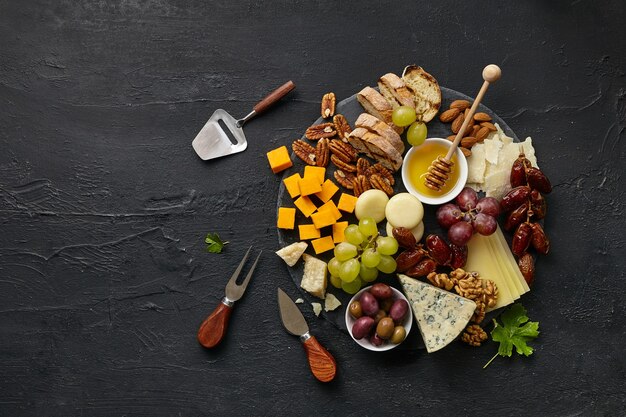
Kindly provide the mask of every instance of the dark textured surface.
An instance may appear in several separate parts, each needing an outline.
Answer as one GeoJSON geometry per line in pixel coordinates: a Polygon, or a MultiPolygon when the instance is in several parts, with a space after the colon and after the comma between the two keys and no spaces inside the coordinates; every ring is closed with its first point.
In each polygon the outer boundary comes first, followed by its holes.
{"type": "Polygon", "coordinates": [[[94,1],[0,1],[0,415],[269,415],[484,415],[626,415],[624,228],[624,130],[626,123],[624,1],[612,1],[438,2],[308,2],[94,1]],[[445,86],[473,95],[481,67],[490,61],[502,65],[504,77],[485,102],[506,121],[520,137],[533,136],[540,163],[555,185],[545,225],[554,242],[551,255],[539,260],[536,287],[523,301],[533,319],[541,321],[541,335],[532,358],[497,359],[486,371],[480,368],[495,352],[493,344],[474,350],[457,343],[431,356],[422,351],[376,354],[358,348],[348,337],[305,309],[313,330],[339,363],[339,377],[330,385],[320,385],[311,376],[298,340],[285,332],[279,324],[274,292],[278,284],[294,297],[298,293],[281,261],[270,253],[277,248],[275,208],[280,177],[270,174],[264,152],[297,138],[318,113],[320,96],[330,89],[343,99],[383,73],[413,62],[421,64],[445,86]],[[207,163],[198,160],[189,143],[213,109],[220,107],[241,116],[266,92],[290,78],[298,85],[296,94],[245,128],[250,145],[245,153],[207,163]],[[219,300],[226,280],[251,242],[267,251],[243,300],[235,307],[227,340],[215,351],[204,351],[194,339],[197,327],[219,300]],[[232,242],[222,255],[206,254],[202,240],[206,231],[216,231],[232,242]]]}

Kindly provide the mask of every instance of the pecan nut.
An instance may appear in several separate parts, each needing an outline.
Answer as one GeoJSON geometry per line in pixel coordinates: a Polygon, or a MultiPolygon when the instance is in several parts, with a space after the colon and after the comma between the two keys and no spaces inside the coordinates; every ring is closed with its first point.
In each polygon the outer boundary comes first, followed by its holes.
{"type": "Polygon", "coordinates": [[[357,169],[355,165],[349,163],[344,161],[338,157],[334,154],[333,153],[330,157],[331,162],[339,169],[345,172],[349,172],[352,173],[356,172],[357,169]]]}
{"type": "Polygon", "coordinates": [[[317,145],[315,149],[316,151],[316,165],[319,167],[327,167],[329,160],[329,141],[326,137],[319,140],[317,145]]]}
{"type": "Polygon", "coordinates": [[[352,131],[352,129],[344,116],[340,114],[338,114],[333,117],[333,123],[337,132],[337,134],[342,141],[348,143],[348,136],[352,131]]]}
{"type": "Polygon", "coordinates": [[[392,196],[394,192],[393,189],[389,183],[383,178],[378,174],[374,174],[369,177],[370,184],[371,184],[373,188],[384,191],[388,196],[392,196]]]}
{"type": "Polygon", "coordinates": [[[316,149],[309,144],[301,140],[297,140],[292,143],[292,149],[295,154],[299,158],[304,162],[309,165],[316,165],[316,149]]]}
{"type": "Polygon", "coordinates": [[[358,158],[357,163],[357,175],[368,175],[369,173],[369,169],[371,168],[371,164],[367,159],[363,158],[358,158]]]}
{"type": "Polygon", "coordinates": [[[345,143],[338,139],[334,139],[330,141],[330,152],[338,158],[347,163],[351,162],[356,161],[357,157],[357,153],[355,149],[349,143],[345,143]]]}
{"type": "Polygon", "coordinates": [[[372,188],[370,182],[366,176],[362,175],[357,175],[353,182],[353,192],[356,197],[360,196],[362,193],[372,188]]]}
{"type": "Polygon", "coordinates": [[[368,174],[371,175],[377,174],[391,186],[395,185],[395,179],[393,174],[390,170],[385,167],[380,163],[377,163],[369,169],[368,174]]]}
{"type": "Polygon", "coordinates": [[[328,93],[324,94],[321,103],[321,114],[322,118],[328,118],[333,116],[335,112],[336,98],[333,92],[328,93]]]}
{"type": "Polygon", "coordinates": [[[351,190],[353,189],[354,185],[354,181],[357,177],[355,175],[351,173],[347,173],[339,169],[337,169],[333,174],[336,181],[345,188],[351,190]]]}
{"type": "Polygon", "coordinates": [[[330,138],[336,135],[336,131],[333,123],[322,123],[324,124],[314,125],[308,128],[305,133],[305,137],[310,140],[318,140],[322,138],[330,138]]]}

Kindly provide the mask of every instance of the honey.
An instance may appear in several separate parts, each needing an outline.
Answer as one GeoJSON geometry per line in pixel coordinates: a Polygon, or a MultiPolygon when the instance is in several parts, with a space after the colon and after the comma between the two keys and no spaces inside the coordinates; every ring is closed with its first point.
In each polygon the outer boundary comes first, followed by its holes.
{"type": "Polygon", "coordinates": [[[425,182],[425,176],[433,161],[440,156],[445,156],[448,151],[449,147],[440,143],[428,141],[415,149],[408,161],[403,162],[407,165],[407,170],[409,181],[412,187],[421,194],[428,197],[435,198],[443,196],[453,189],[459,179],[459,169],[457,165],[457,157],[455,153],[451,159],[452,165],[449,177],[439,192],[426,187],[425,182]]]}

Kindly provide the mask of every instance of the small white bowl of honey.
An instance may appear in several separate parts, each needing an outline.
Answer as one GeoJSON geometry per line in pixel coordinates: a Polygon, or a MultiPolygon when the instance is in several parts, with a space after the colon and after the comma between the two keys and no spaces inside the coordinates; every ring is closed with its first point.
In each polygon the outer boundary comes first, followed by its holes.
{"type": "Polygon", "coordinates": [[[402,180],[407,191],[419,199],[422,203],[432,205],[439,205],[450,201],[456,197],[465,186],[468,175],[468,168],[467,161],[461,150],[457,148],[455,153],[451,159],[452,164],[451,171],[448,175],[448,179],[440,191],[433,190],[425,185],[425,176],[429,168],[435,159],[441,156],[445,156],[453,142],[440,138],[428,138],[422,145],[410,148],[404,157],[402,169],[402,180]]]}

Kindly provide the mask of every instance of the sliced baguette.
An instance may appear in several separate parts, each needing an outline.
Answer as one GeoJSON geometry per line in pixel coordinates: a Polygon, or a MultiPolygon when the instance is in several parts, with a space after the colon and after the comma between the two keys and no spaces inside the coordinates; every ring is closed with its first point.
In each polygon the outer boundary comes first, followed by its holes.
{"type": "Polygon", "coordinates": [[[357,119],[355,123],[356,127],[364,128],[384,138],[402,155],[405,150],[405,146],[399,134],[387,124],[375,117],[366,113],[362,113],[357,119]]]}
{"type": "Polygon", "coordinates": [[[437,81],[433,76],[425,71],[420,67],[416,65],[409,65],[404,69],[402,77],[407,87],[413,92],[414,96],[416,112],[423,115],[422,117],[424,122],[428,122],[433,119],[438,112],[441,105],[441,91],[437,81]]]}
{"type": "Polygon", "coordinates": [[[397,133],[402,133],[404,129],[400,127],[395,126],[392,121],[392,115],[393,109],[387,100],[377,91],[373,88],[369,87],[365,87],[361,91],[357,93],[357,99],[366,112],[381,120],[391,126],[397,133]]]}
{"type": "Polygon", "coordinates": [[[370,152],[367,146],[362,138],[369,132],[366,128],[359,127],[355,127],[352,132],[348,136],[348,142],[355,148],[358,153],[366,154],[367,156],[371,158],[373,157],[370,152]]]}
{"type": "Polygon", "coordinates": [[[387,168],[395,172],[401,167],[403,160],[402,155],[384,138],[364,128],[356,127],[349,136],[349,141],[355,148],[364,146],[367,150],[366,154],[380,163],[387,168]]]}
{"type": "Polygon", "coordinates": [[[400,106],[407,106],[415,108],[414,94],[400,77],[392,73],[388,73],[379,78],[378,86],[381,93],[394,109],[400,106]]]}

